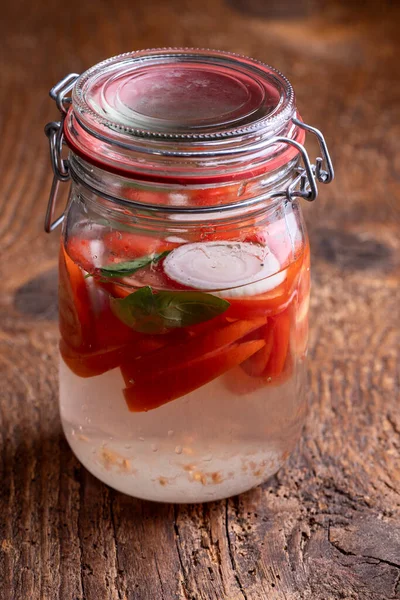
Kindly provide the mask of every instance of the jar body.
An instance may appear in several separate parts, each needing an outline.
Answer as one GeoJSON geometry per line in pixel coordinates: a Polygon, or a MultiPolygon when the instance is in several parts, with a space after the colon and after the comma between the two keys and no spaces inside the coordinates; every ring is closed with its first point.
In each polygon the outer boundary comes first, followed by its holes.
{"type": "MultiPolygon", "coordinates": [[[[105,483],[124,493],[148,500],[172,502],[196,502],[211,501],[241,493],[265,481],[279,469],[299,439],[306,412],[304,384],[308,323],[309,283],[309,245],[297,202],[267,200],[253,214],[243,213],[232,217],[184,215],[184,198],[190,192],[193,202],[217,203],[220,194],[238,193],[231,186],[204,190],[169,189],[169,201],[182,204],[183,211],[150,218],[125,209],[116,214],[110,206],[80,184],[73,183],[60,250],[60,404],[63,427],[72,450],[87,469],[105,483]],[[239,273],[235,285],[196,286],[190,274],[198,258],[198,252],[208,253],[236,253],[236,264],[244,262],[243,253],[250,252],[251,258],[274,255],[270,271],[259,280],[241,282],[239,273]],[[189,293],[200,293],[189,316],[179,323],[162,309],[147,310],[148,305],[165,297],[169,308],[189,293]],[[195,253],[182,261],[187,274],[182,276],[174,257],[182,247],[195,253]],[[145,289],[142,303],[132,299],[132,294],[145,289]]],[[[134,187],[135,198],[149,202],[149,189],[145,190],[134,187]]]]}

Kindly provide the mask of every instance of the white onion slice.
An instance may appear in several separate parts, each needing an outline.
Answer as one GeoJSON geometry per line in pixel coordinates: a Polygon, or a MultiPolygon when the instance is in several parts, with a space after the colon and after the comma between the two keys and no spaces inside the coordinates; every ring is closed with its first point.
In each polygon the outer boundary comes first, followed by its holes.
{"type": "Polygon", "coordinates": [[[200,290],[212,291],[216,295],[226,298],[252,296],[270,291],[282,283],[286,277],[286,270],[280,271],[280,263],[276,256],[266,247],[244,242],[234,242],[217,241],[211,242],[186,244],[172,251],[164,260],[164,271],[169,278],[181,284],[200,290]]]}

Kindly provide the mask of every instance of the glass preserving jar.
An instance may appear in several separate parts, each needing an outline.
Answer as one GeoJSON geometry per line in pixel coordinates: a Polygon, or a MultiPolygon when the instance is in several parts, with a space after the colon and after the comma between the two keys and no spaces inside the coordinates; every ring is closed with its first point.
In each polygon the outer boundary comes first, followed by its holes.
{"type": "Polygon", "coordinates": [[[299,439],[306,412],[304,383],[307,342],[310,277],[309,245],[299,204],[301,198],[312,200],[317,196],[317,182],[328,183],[334,175],[322,133],[300,121],[291,85],[281,73],[255,60],[223,52],[186,49],[162,49],[129,53],[106,60],[80,75],[70,74],[50,92],[61,112],[61,121],[47,124],[54,178],[45,224],[46,232],[62,223],[59,263],[60,353],[60,410],[64,432],[74,453],[88,470],[111,487],[133,496],[156,501],[195,502],[214,500],[241,493],[265,481],[279,469],[299,439]],[[72,180],[67,209],[52,223],[58,182],[72,180]],[[313,166],[303,145],[306,130],[318,137],[322,155],[313,166]],[[69,148],[68,159],[62,156],[64,142],[69,148]]]}

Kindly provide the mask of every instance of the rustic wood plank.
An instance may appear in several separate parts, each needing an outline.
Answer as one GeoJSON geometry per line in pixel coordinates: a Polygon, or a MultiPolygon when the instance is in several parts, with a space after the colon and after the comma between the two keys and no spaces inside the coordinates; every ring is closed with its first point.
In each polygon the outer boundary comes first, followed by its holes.
{"type": "Polygon", "coordinates": [[[15,0],[3,10],[0,165],[3,185],[0,203],[0,374],[2,386],[0,400],[0,597],[9,600],[244,600],[320,600],[335,599],[385,600],[400,598],[400,535],[399,290],[400,270],[399,125],[400,87],[398,73],[400,7],[395,2],[303,2],[305,9],[291,18],[272,18],[267,1],[150,0],[146,3],[71,0],[67,5],[46,0],[38,5],[15,0]],[[252,55],[277,66],[294,82],[303,117],[322,128],[329,141],[338,175],[335,184],[322,190],[319,201],[304,208],[311,235],[314,268],[309,371],[310,413],[301,444],[288,463],[268,484],[229,501],[197,506],[156,505],[132,499],[106,488],[77,463],[62,435],[57,408],[56,237],[42,234],[42,221],[51,178],[43,124],[57,116],[46,92],[64,72],[79,71],[106,57],[132,48],[185,45],[215,47],[252,55]]]}

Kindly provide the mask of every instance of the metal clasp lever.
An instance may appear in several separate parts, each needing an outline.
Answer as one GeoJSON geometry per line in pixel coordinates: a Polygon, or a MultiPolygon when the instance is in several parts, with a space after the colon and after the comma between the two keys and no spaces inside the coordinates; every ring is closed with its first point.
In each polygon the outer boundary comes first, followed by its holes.
{"type": "Polygon", "coordinates": [[[304,167],[299,169],[299,178],[295,180],[288,190],[288,194],[291,198],[296,197],[302,197],[309,201],[315,200],[318,194],[316,180],[321,183],[326,184],[330,183],[334,177],[334,170],[325,139],[322,133],[317,129],[295,118],[291,119],[295,125],[309,132],[314,134],[317,138],[322,156],[316,158],[315,165],[311,164],[307,153],[304,148],[292,141],[286,140],[287,143],[291,143],[298,148],[302,156],[304,167]],[[297,184],[300,184],[300,188],[296,190],[297,184]]]}
{"type": "Polygon", "coordinates": [[[47,233],[51,232],[60,225],[64,218],[64,211],[57,219],[53,220],[55,206],[60,182],[67,182],[70,178],[68,159],[62,159],[62,150],[64,141],[63,126],[68,107],[73,100],[65,95],[72,90],[79,75],[73,73],[68,75],[55,85],[50,91],[49,95],[56,103],[61,113],[61,120],[48,123],[45,127],[45,133],[49,140],[50,156],[53,171],[54,175],[45,217],[44,228],[47,233]]]}

